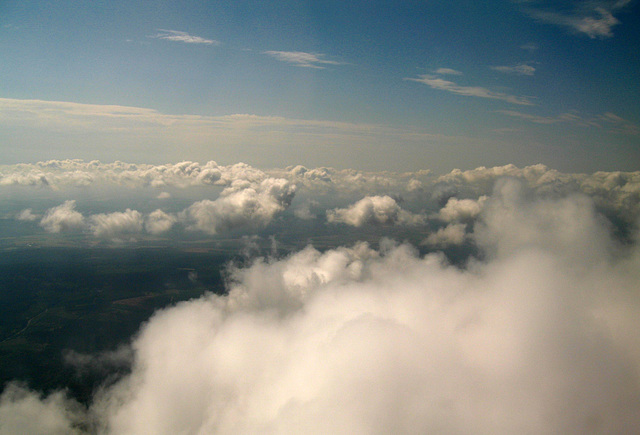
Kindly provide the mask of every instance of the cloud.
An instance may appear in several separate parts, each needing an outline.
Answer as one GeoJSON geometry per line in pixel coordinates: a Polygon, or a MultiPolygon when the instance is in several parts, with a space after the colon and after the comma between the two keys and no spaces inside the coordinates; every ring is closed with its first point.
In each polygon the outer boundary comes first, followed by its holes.
{"type": "MultiPolygon", "coordinates": [[[[103,134],[110,138],[109,143],[122,143],[123,149],[131,145],[147,151],[152,149],[159,160],[177,161],[185,155],[179,151],[184,143],[191,143],[193,154],[204,159],[210,156],[209,144],[214,141],[229,155],[241,156],[237,151],[250,144],[277,149],[307,149],[330,143],[347,146],[379,146],[393,142],[405,142],[409,144],[440,143],[458,143],[462,140],[472,142],[469,138],[433,134],[419,127],[309,119],[301,119],[238,113],[218,116],[184,115],[168,114],[147,108],[54,101],[8,99],[0,97],[0,126],[66,134],[103,134]],[[158,142],[164,145],[158,149],[158,142]]],[[[36,178],[13,180],[6,178],[1,183],[37,183],[43,181],[36,178]]],[[[87,150],[87,156],[95,157],[97,152],[94,147],[87,150]]],[[[69,154],[78,152],[69,148],[69,154]]],[[[299,162],[287,160],[288,164],[299,162]]],[[[279,166],[274,163],[264,166],[279,166]]],[[[274,157],[274,162],[282,162],[274,157]]]]}
{"type": "Polygon", "coordinates": [[[529,76],[533,76],[536,70],[534,67],[525,63],[515,65],[511,66],[492,66],[491,69],[500,72],[508,74],[524,75],[529,76]]]}
{"type": "Polygon", "coordinates": [[[477,199],[479,200],[469,199],[459,199],[454,197],[450,198],[444,207],[438,213],[438,218],[446,222],[459,221],[469,221],[475,219],[480,213],[484,204],[488,197],[484,195],[477,199]]]}
{"type": "Polygon", "coordinates": [[[193,44],[218,45],[222,44],[218,41],[210,39],[206,39],[198,36],[194,36],[182,31],[173,30],[169,30],[159,29],[160,33],[156,34],[153,38],[193,44]]]}
{"type": "Polygon", "coordinates": [[[440,68],[434,71],[436,74],[445,75],[454,75],[458,76],[463,75],[463,73],[459,71],[453,69],[447,68],[440,68]]]}
{"type": "Polygon", "coordinates": [[[85,424],[82,406],[65,397],[64,393],[58,392],[43,397],[28,390],[24,385],[13,383],[8,383],[0,397],[0,431],[5,434],[15,433],[30,434],[69,434],[80,433],[75,428],[80,424],[85,424]]]}
{"type": "Polygon", "coordinates": [[[283,179],[268,178],[259,183],[253,185],[246,182],[233,185],[222,193],[220,197],[214,201],[208,200],[197,201],[181,213],[182,220],[189,225],[188,229],[201,231],[212,235],[246,226],[253,227],[259,227],[267,225],[276,215],[288,208],[295,194],[295,186],[283,179]]]}
{"type": "Polygon", "coordinates": [[[39,216],[33,214],[31,208],[28,208],[23,210],[16,215],[16,219],[22,221],[35,221],[38,217],[39,216]]]}
{"type": "Polygon", "coordinates": [[[640,126],[636,124],[613,113],[608,112],[604,114],[599,116],[597,120],[611,127],[612,131],[617,133],[622,134],[633,136],[640,136],[640,126]]]}
{"type": "Polygon", "coordinates": [[[352,226],[359,227],[366,224],[381,225],[409,225],[423,223],[426,218],[422,215],[412,213],[403,209],[397,204],[396,200],[388,196],[369,196],[360,200],[349,207],[342,209],[338,208],[327,212],[327,221],[334,223],[344,223],[352,226]]]}
{"type": "Polygon", "coordinates": [[[535,43],[531,42],[524,44],[519,48],[531,52],[535,51],[539,49],[539,45],[535,43]]]}
{"type": "Polygon", "coordinates": [[[467,225],[462,223],[457,223],[453,224],[450,224],[444,227],[439,228],[436,232],[431,234],[423,241],[422,245],[429,245],[437,247],[444,247],[450,245],[458,245],[462,244],[466,237],[466,231],[467,225]]]}
{"type": "Polygon", "coordinates": [[[0,420],[8,433],[24,433],[33,424],[37,433],[66,432],[88,420],[98,433],[430,433],[633,433],[640,423],[640,337],[638,333],[640,260],[637,242],[623,248],[614,242],[593,203],[582,194],[551,198],[530,194],[524,181],[500,180],[480,215],[471,235],[484,255],[464,267],[452,267],[437,253],[421,256],[411,245],[386,242],[376,251],[364,243],[320,251],[310,247],[280,259],[258,259],[244,269],[230,269],[227,295],[209,295],[160,311],[148,321],[132,343],[133,361],[131,373],[96,395],[88,411],[76,406],[61,393],[45,396],[12,386],[0,397],[0,420]]]}
{"type": "Polygon", "coordinates": [[[155,235],[163,233],[169,231],[172,227],[177,221],[177,218],[174,216],[166,213],[159,209],[152,212],[146,217],[144,226],[147,232],[155,235]]]}
{"type": "Polygon", "coordinates": [[[516,96],[490,90],[482,87],[472,86],[462,86],[450,81],[431,75],[421,75],[417,78],[408,78],[404,79],[421,83],[422,83],[434,89],[447,91],[455,94],[474,97],[501,100],[512,104],[523,105],[533,105],[530,99],[526,97],[516,96]]]}
{"type": "Polygon", "coordinates": [[[340,65],[340,62],[324,59],[322,54],[316,54],[304,52],[273,51],[272,51],[266,51],[262,54],[266,54],[280,61],[290,63],[298,67],[322,69],[326,68],[322,65],[340,65]]]}
{"type": "Polygon", "coordinates": [[[526,120],[538,124],[555,124],[564,123],[582,127],[609,128],[613,133],[635,136],[640,135],[640,127],[636,124],[610,112],[599,115],[584,116],[575,111],[563,113],[554,117],[552,116],[543,116],[528,114],[512,110],[498,110],[497,112],[511,117],[526,120]]]}
{"type": "Polygon", "coordinates": [[[566,28],[574,33],[583,34],[592,39],[613,37],[613,30],[620,22],[613,14],[624,8],[631,1],[627,0],[620,1],[616,0],[597,0],[585,2],[578,1],[569,2],[570,8],[558,9],[556,4],[548,2],[522,2],[527,6],[523,9],[526,14],[538,21],[566,28]]]}
{"type": "Polygon", "coordinates": [[[317,218],[315,214],[311,212],[311,206],[315,207],[319,206],[319,202],[314,200],[309,200],[294,209],[294,214],[297,218],[305,220],[309,220],[317,218]]]}
{"type": "Polygon", "coordinates": [[[142,232],[144,221],[143,215],[136,210],[126,209],[126,212],[118,212],[95,214],[90,217],[90,229],[95,237],[115,240],[119,240],[125,237],[134,236],[142,232]]]}
{"type": "Polygon", "coordinates": [[[83,215],[75,210],[75,200],[68,200],[59,206],[48,209],[39,224],[48,232],[53,233],[59,233],[65,231],[71,231],[81,229],[83,228],[85,223],[83,215]]]}

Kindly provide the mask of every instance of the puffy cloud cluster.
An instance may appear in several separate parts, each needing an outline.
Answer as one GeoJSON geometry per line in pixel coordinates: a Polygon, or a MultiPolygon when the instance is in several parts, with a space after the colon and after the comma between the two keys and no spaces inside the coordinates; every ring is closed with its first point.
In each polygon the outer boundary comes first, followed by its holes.
{"type": "Polygon", "coordinates": [[[220,197],[214,201],[204,200],[194,203],[182,213],[182,217],[189,223],[191,229],[199,230],[209,234],[216,234],[222,231],[227,231],[242,226],[263,226],[270,222],[277,214],[285,210],[290,205],[295,193],[295,186],[283,179],[268,178],[255,185],[233,185],[224,191],[220,197]]]}
{"type": "Polygon", "coordinates": [[[425,221],[425,216],[420,214],[415,214],[401,208],[394,198],[386,196],[368,196],[358,201],[349,207],[341,209],[339,208],[327,211],[327,221],[334,223],[344,223],[352,226],[359,227],[367,224],[382,225],[408,225],[422,223],[425,221]]]}
{"type": "Polygon", "coordinates": [[[438,218],[446,222],[459,221],[466,221],[475,219],[480,214],[483,205],[487,198],[487,196],[483,195],[478,200],[468,199],[460,199],[453,197],[449,199],[445,206],[438,212],[438,218]]]}
{"type": "Polygon", "coordinates": [[[142,214],[135,210],[128,209],[124,212],[116,212],[105,214],[95,214],[90,217],[90,228],[94,236],[107,239],[118,239],[123,236],[139,234],[143,229],[144,220],[142,214]]]}
{"type": "Polygon", "coordinates": [[[262,171],[242,163],[224,166],[212,161],[203,164],[188,161],[171,164],[156,165],[119,162],[105,163],[97,161],[67,160],[52,160],[33,164],[0,165],[0,185],[51,188],[60,190],[70,186],[83,187],[113,185],[133,188],[146,187],[161,189],[171,187],[184,189],[201,186],[213,186],[243,188],[254,186],[270,178],[285,179],[297,187],[301,195],[330,195],[334,197],[401,195],[406,198],[416,199],[439,195],[474,198],[491,193],[495,183],[499,178],[509,177],[519,179],[538,193],[558,196],[573,192],[581,192],[592,196],[598,206],[620,212],[627,220],[640,212],[640,172],[597,172],[593,174],[565,174],[541,164],[518,168],[514,164],[489,168],[483,167],[465,171],[455,169],[448,174],[437,176],[426,170],[404,173],[382,172],[364,172],[351,169],[317,168],[312,169],[300,166],[262,171]]]}
{"type": "Polygon", "coordinates": [[[459,245],[465,242],[467,225],[462,223],[454,223],[438,229],[435,233],[430,234],[423,242],[424,245],[440,246],[455,245],[459,245]]]}
{"type": "Polygon", "coordinates": [[[28,208],[23,210],[16,214],[16,219],[20,221],[26,221],[30,222],[31,221],[35,221],[38,217],[33,213],[31,208],[28,208]]]}
{"type": "MultiPolygon", "coordinates": [[[[290,206],[295,194],[295,186],[284,179],[266,178],[259,181],[248,181],[255,178],[252,168],[240,164],[240,169],[245,171],[244,178],[233,180],[217,199],[197,201],[178,214],[168,213],[159,209],[145,215],[137,210],[127,209],[123,212],[102,213],[85,216],[75,210],[75,200],[66,201],[59,206],[48,209],[39,223],[47,232],[56,233],[77,230],[84,230],[99,238],[117,241],[130,239],[135,241],[135,236],[146,232],[153,235],[157,235],[168,232],[178,223],[190,230],[200,231],[212,235],[242,227],[256,228],[267,225],[280,213],[290,206]]],[[[38,219],[31,209],[26,209],[15,215],[18,220],[26,221],[38,219]]]]}
{"type": "Polygon", "coordinates": [[[636,329],[640,308],[640,252],[637,243],[622,248],[614,242],[591,200],[579,194],[556,198],[531,197],[521,182],[509,180],[499,182],[492,197],[485,200],[472,234],[485,256],[464,268],[451,266],[437,253],[421,256],[410,246],[385,242],[379,251],[362,244],[320,252],[310,247],[282,259],[258,260],[249,267],[232,271],[228,296],[209,295],[156,313],[133,342],[132,373],[98,394],[86,414],[58,393],[44,398],[13,385],[2,395],[0,413],[4,431],[25,433],[37,413],[47,416],[34,431],[70,427],[82,418],[102,433],[430,433],[633,433],[640,424],[640,335],[636,329]]]}
{"type": "Polygon", "coordinates": [[[222,167],[212,160],[203,165],[196,162],[186,161],[173,164],[154,165],[148,164],[135,164],[122,162],[104,163],[96,160],[88,162],[76,159],[71,160],[53,160],[29,164],[22,164],[0,167],[0,185],[48,186],[58,188],[69,186],[78,186],[85,187],[96,183],[121,185],[133,187],[150,186],[155,187],[174,186],[183,188],[191,186],[226,185],[237,179],[241,179],[256,182],[268,177],[265,173],[242,163],[222,167]]]}
{"type": "Polygon", "coordinates": [[[84,216],[79,212],[75,210],[75,200],[68,200],[59,206],[49,209],[39,223],[47,232],[54,233],[59,233],[63,231],[69,231],[82,229],[85,225],[84,216]]]}
{"type": "Polygon", "coordinates": [[[167,213],[159,209],[150,213],[146,218],[144,226],[148,233],[156,235],[164,233],[170,230],[177,221],[177,218],[173,215],[167,213]]]}

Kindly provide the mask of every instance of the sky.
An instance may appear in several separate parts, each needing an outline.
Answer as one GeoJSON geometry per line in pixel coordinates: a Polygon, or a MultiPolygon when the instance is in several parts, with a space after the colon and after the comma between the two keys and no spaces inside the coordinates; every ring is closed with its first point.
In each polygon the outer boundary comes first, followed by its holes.
{"type": "MultiPolygon", "coordinates": [[[[551,434],[632,433],[640,424],[640,112],[639,2],[632,0],[347,1],[179,1],[0,1],[0,253],[12,262],[39,249],[166,249],[232,252],[223,272],[225,292],[173,304],[157,312],[122,346],[86,355],[72,348],[59,357],[78,374],[112,368],[112,376],[82,405],[67,390],[39,391],[24,378],[8,382],[0,394],[0,433],[192,434],[547,433],[551,434]]],[[[16,343],[39,315],[3,342],[16,343]]]]}
{"type": "Polygon", "coordinates": [[[640,91],[637,76],[640,66],[637,1],[564,1],[522,0],[486,1],[352,1],[229,1],[141,2],[4,1],[0,3],[0,145],[4,164],[75,158],[157,164],[187,160],[228,164],[243,162],[265,169],[293,165],[397,171],[427,169],[445,173],[455,168],[472,169],[479,166],[543,164],[562,171],[635,170],[640,159],[640,91]]]}

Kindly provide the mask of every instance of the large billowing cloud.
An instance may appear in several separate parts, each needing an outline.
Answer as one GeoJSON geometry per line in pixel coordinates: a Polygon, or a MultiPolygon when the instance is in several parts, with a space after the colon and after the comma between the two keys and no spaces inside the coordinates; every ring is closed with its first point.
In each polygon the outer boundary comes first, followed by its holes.
{"type": "Polygon", "coordinates": [[[206,296],[156,313],[132,344],[134,362],[131,374],[97,395],[88,413],[78,410],[58,393],[45,397],[13,386],[1,398],[4,430],[12,433],[32,423],[35,413],[42,412],[51,428],[69,427],[78,419],[88,420],[104,433],[168,434],[179,433],[467,433],[494,434],[529,433],[633,433],[640,424],[640,336],[636,330],[640,307],[640,253],[636,241],[624,247],[615,243],[592,201],[583,195],[565,195],[558,198],[536,196],[520,181],[509,179],[499,182],[492,196],[485,201],[471,235],[485,255],[463,268],[449,265],[439,253],[420,256],[411,246],[384,242],[379,251],[362,244],[320,252],[310,247],[282,259],[257,260],[248,268],[232,270],[228,296],[206,296]]]}
{"type": "Polygon", "coordinates": [[[183,220],[190,224],[190,229],[203,231],[208,234],[216,234],[222,231],[227,231],[241,226],[258,227],[266,225],[279,213],[283,211],[290,205],[295,193],[295,186],[291,185],[287,180],[268,178],[259,183],[255,184],[244,181],[234,183],[222,193],[220,197],[214,201],[206,200],[199,201],[193,204],[182,213],[183,220]]]}
{"type": "Polygon", "coordinates": [[[443,220],[449,222],[457,220],[468,220],[473,219],[479,215],[483,205],[487,198],[487,197],[483,195],[478,200],[468,199],[459,199],[454,197],[450,198],[445,206],[439,212],[438,217],[443,220]]]}
{"type": "Polygon", "coordinates": [[[139,234],[143,229],[144,219],[141,213],[135,210],[128,209],[124,212],[116,212],[105,214],[97,214],[90,217],[91,222],[90,226],[94,236],[109,239],[118,239],[129,236],[139,234]]]}
{"type": "Polygon", "coordinates": [[[49,209],[39,223],[47,232],[54,233],[59,233],[63,231],[77,230],[82,228],[84,225],[84,218],[82,214],[75,210],[75,200],[68,200],[59,206],[49,209]]]}
{"type": "Polygon", "coordinates": [[[148,233],[157,235],[169,231],[177,221],[177,218],[173,215],[167,213],[159,209],[157,209],[148,215],[145,221],[145,228],[148,233]]]}
{"type": "Polygon", "coordinates": [[[327,221],[335,223],[343,223],[353,226],[358,227],[368,224],[392,225],[397,224],[405,224],[410,225],[424,222],[425,218],[423,215],[412,213],[401,208],[394,198],[386,196],[368,196],[358,201],[354,204],[346,208],[327,211],[327,221]]]}

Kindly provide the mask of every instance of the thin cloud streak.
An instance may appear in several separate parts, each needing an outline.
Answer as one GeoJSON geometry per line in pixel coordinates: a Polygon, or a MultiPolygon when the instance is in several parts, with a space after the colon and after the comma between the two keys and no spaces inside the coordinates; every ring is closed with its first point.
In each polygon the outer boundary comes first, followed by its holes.
{"type": "Polygon", "coordinates": [[[462,86],[450,81],[431,75],[421,75],[417,78],[406,78],[406,80],[422,83],[434,89],[447,91],[455,94],[474,97],[500,100],[513,104],[530,106],[534,104],[526,97],[516,96],[490,90],[486,88],[475,86],[462,86]]]}
{"type": "Polygon", "coordinates": [[[221,43],[216,40],[208,39],[198,36],[191,35],[186,32],[174,30],[157,29],[161,32],[153,36],[153,38],[185,43],[190,44],[220,45],[221,43]]]}
{"type": "Polygon", "coordinates": [[[492,70],[507,74],[513,74],[520,75],[533,76],[536,70],[534,67],[525,63],[515,65],[511,66],[492,66],[491,68],[492,70]]]}
{"type": "Polygon", "coordinates": [[[326,68],[321,65],[340,65],[340,62],[324,59],[322,58],[324,54],[315,54],[311,53],[294,51],[295,52],[283,51],[266,51],[262,53],[272,57],[280,61],[290,63],[298,67],[321,69],[326,68]]]}

